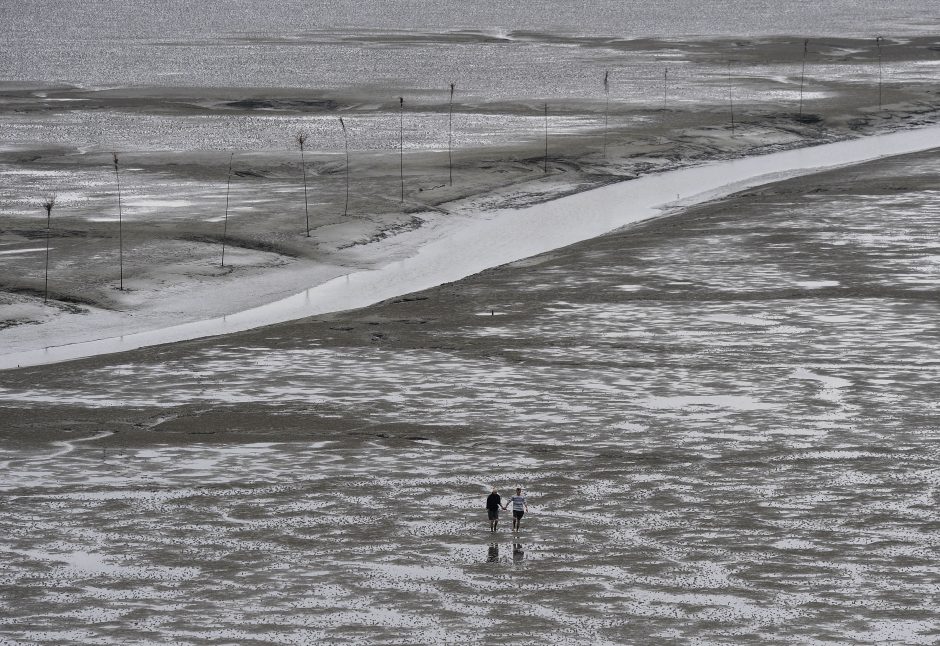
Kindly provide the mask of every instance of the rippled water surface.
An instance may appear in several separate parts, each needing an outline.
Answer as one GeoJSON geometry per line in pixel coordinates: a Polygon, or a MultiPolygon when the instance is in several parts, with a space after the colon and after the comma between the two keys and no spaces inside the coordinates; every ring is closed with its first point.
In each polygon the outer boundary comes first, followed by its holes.
{"type": "Polygon", "coordinates": [[[194,0],[111,2],[52,1],[11,4],[0,27],[0,79],[60,81],[83,85],[282,86],[333,88],[382,84],[417,90],[435,88],[457,77],[467,89],[496,96],[550,93],[545,80],[581,77],[585,64],[601,62],[616,66],[618,55],[610,40],[655,37],[789,35],[856,37],[899,36],[930,33],[936,23],[935,8],[929,3],[906,0],[891,3],[832,0],[811,3],[741,2],[721,0],[644,3],[626,3],[613,0],[585,3],[544,0],[521,2],[447,0],[431,3],[397,0],[390,2],[342,2],[283,0],[262,3],[240,0],[213,7],[194,0]]]}
{"type": "Polygon", "coordinates": [[[895,3],[831,1],[790,5],[765,1],[746,4],[720,0],[633,4],[606,0],[584,4],[557,1],[519,2],[340,2],[284,0],[262,3],[240,0],[213,7],[195,2],[52,2],[12,4],[0,26],[0,82],[45,86],[60,84],[91,89],[189,88],[191,94],[174,102],[172,93],[149,102],[122,101],[104,107],[88,103],[88,97],[37,95],[0,104],[0,146],[64,145],[86,150],[283,150],[291,147],[290,131],[305,127],[318,149],[336,151],[342,146],[336,113],[350,119],[354,150],[390,149],[397,145],[397,96],[407,98],[406,146],[410,150],[442,149],[447,145],[446,114],[449,82],[457,82],[454,146],[459,149],[529,140],[539,135],[542,101],[552,103],[552,133],[598,129],[606,98],[600,81],[605,70],[610,72],[611,129],[635,127],[628,109],[669,103],[676,108],[716,106],[727,102],[730,72],[736,101],[791,108],[798,99],[800,37],[812,36],[805,100],[829,98],[841,86],[876,82],[875,32],[885,35],[886,79],[901,86],[935,78],[935,57],[928,51],[897,53],[907,37],[932,33],[935,18],[929,4],[906,0],[895,3]],[[243,113],[225,101],[191,92],[196,88],[258,88],[288,88],[337,101],[325,107],[258,108],[243,113]],[[730,37],[746,39],[744,58],[727,69],[728,58],[738,58],[734,45],[711,51],[698,41],[730,37]],[[863,39],[850,46],[828,42],[827,37],[863,39]],[[760,37],[784,36],[784,41],[765,46],[760,37]],[[668,67],[668,91],[662,80],[668,67]]]}

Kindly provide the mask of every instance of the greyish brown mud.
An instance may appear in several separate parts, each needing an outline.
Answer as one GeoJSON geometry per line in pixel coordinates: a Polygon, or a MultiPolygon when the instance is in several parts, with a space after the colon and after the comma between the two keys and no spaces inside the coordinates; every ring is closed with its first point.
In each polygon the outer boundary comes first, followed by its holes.
{"type": "Polygon", "coordinates": [[[2,444],[0,639],[15,643],[239,643],[497,643],[513,637],[514,643],[935,643],[938,529],[938,315],[940,164],[935,150],[782,182],[374,307],[217,338],[1,374],[2,444]],[[489,533],[483,503],[490,486],[527,488],[531,510],[518,537],[489,533]]]}

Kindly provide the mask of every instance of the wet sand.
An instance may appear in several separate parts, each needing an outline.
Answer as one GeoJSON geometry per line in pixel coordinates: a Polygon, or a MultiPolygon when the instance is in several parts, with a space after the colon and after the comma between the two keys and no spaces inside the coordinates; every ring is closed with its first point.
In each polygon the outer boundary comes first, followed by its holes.
{"type": "Polygon", "coordinates": [[[376,306],[216,338],[1,374],[3,497],[3,637],[31,642],[146,643],[172,637],[182,643],[430,643],[493,643],[513,634],[517,643],[932,643],[936,640],[937,430],[937,297],[940,158],[935,151],[879,161],[774,184],[376,306]],[[532,510],[519,537],[489,534],[482,504],[490,485],[526,487],[532,510]],[[493,606],[512,613],[511,622],[493,622],[493,606]]]}

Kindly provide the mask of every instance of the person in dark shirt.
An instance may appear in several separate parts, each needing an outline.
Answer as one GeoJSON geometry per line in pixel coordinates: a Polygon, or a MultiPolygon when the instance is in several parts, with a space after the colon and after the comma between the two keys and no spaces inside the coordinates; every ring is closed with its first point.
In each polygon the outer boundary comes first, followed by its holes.
{"type": "Polygon", "coordinates": [[[501,503],[501,497],[498,493],[497,489],[493,488],[492,492],[486,500],[486,507],[491,528],[491,532],[497,531],[500,507],[504,510],[507,508],[501,503]]]}

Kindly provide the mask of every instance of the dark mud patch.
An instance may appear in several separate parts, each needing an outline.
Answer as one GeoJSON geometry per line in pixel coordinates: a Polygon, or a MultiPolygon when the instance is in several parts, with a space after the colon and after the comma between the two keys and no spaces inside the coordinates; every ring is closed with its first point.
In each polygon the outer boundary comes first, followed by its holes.
{"type": "Polygon", "coordinates": [[[220,105],[228,108],[242,110],[312,112],[329,112],[334,111],[340,106],[336,101],[329,99],[316,100],[300,99],[244,99],[226,102],[220,105]]]}

